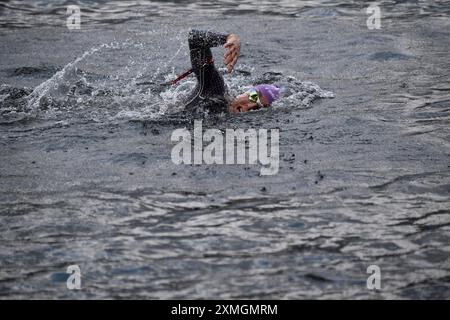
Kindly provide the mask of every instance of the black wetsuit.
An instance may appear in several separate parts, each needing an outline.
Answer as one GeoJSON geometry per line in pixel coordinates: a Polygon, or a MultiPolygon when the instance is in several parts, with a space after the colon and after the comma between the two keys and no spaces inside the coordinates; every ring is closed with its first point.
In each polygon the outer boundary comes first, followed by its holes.
{"type": "Polygon", "coordinates": [[[185,106],[187,110],[207,111],[216,113],[226,111],[228,104],[226,87],[223,78],[214,65],[212,53],[210,48],[221,45],[226,43],[227,34],[216,33],[208,31],[192,30],[189,34],[189,44],[191,64],[198,81],[196,86],[185,102],[185,106]]]}

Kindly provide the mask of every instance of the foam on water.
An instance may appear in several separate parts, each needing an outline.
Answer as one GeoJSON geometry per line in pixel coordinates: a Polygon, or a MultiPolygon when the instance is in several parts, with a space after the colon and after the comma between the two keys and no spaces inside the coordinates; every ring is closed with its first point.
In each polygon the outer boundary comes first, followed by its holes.
{"type": "Polygon", "coordinates": [[[60,71],[55,74],[48,80],[37,86],[29,96],[28,104],[28,108],[32,110],[36,110],[41,102],[41,99],[45,96],[51,96],[57,94],[67,94],[70,85],[74,78],[76,78],[76,72],[77,70],[76,65],[87,57],[95,53],[106,46],[105,44],[100,45],[100,46],[92,48],[84,53],[83,55],[68,64],[60,71]]]}

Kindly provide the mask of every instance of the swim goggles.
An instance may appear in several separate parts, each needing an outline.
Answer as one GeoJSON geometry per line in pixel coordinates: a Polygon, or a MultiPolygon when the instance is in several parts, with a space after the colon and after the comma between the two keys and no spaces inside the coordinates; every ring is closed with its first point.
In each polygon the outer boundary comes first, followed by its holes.
{"type": "Polygon", "coordinates": [[[249,100],[249,101],[257,104],[259,108],[260,108],[264,107],[260,100],[259,94],[257,90],[254,88],[253,88],[248,91],[247,92],[249,100]]]}

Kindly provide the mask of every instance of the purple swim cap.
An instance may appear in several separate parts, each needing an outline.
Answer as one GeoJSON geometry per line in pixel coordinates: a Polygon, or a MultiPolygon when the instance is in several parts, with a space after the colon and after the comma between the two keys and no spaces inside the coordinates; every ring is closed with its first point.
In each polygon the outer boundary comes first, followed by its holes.
{"type": "Polygon", "coordinates": [[[280,97],[280,91],[281,89],[273,85],[265,84],[262,84],[255,86],[255,89],[269,101],[269,105],[273,103],[272,102],[280,97]]]}

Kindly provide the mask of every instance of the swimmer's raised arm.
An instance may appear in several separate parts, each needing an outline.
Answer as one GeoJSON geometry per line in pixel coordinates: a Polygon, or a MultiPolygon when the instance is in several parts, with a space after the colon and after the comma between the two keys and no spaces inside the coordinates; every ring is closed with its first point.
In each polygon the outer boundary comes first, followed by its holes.
{"type": "Polygon", "coordinates": [[[235,34],[229,33],[231,34],[215,33],[217,32],[199,30],[193,29],[189,34],[189,45],[191,50],[200,48],[207,49],[205,48],[215,47],[220,45],[224,45],[227,50],[224,56],[224,63],[227,67],[228,72],[232,71],[237,61],[240,51],[240,41],[239,37],[235,34]]]}

